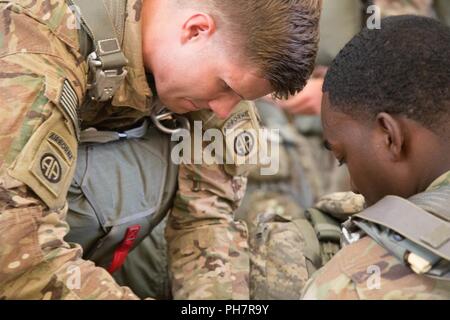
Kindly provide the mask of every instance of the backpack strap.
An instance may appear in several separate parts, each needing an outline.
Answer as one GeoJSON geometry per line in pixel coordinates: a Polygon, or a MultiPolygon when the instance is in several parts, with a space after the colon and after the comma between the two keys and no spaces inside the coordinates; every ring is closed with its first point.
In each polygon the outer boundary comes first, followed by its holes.
{"type": "Polygon", "coordinates": [[[408,199],[411,202],[430,213],[443,220],[450,222],[450,186],[444,186],[435,190],[418,194],[408,199]]]}
{"type": "Polygon", "coordinates": [[[434,192],[426,193],[417,196],[410,200],[423,202],[435,211],[439,210],[439,216],[429,212],[410,201],[396,196],[388,196],[362,212],[352,217],[352,221],[372,238],[389,251],[401,261],[409,265],[416,273],[448,278],[450,270],[450,222],[442,219],[441,216],[446,216],[449,209],[442,207],[442,202],[448,199],[448,192],[440,189],[438,193],[434,192]],[[445,198],[441,201],[433,202],[437,196],[445,198]]]}
{"type": "MultiPolygon", "coordinates": [[[[77,12],[80,16],[81,23],[84,29],[88,34],[93,42],[94,51],[88,55],[87,59],[89,67],[89,82],[88,89],[89,95],[93,100],[101,102],[110,100],[125,78],[127,74],[125,67],[128,63],[120,45],[120,40],[119,31],[123,32],[123,27],[116,28],[106,7],[104,0],[67,0],[75,7],[77,12]]],[[[126,0],[114,0],[113,12],[124,19],[125,15],[126,0]],[[120,16],[118,13],[121,9],[123,13],[120,16]]],[[[113,21],[121,20],[116,17],[113,21]]],[[[118,25],[123,26],[123,23],[118,25]]]]}

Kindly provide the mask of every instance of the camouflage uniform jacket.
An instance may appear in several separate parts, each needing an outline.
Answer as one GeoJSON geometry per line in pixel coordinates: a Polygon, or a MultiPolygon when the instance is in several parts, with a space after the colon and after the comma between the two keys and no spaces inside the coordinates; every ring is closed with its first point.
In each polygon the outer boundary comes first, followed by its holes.
{"type": "MultiPolygon", "coordinates": [[[[123,49],[129,61],[127,77],[110,103],[95,104],[87,110],[82,110],[80,106],[86,95],[87,81],[87,64],[80,52],[79,38],[74,15],[64,0],[17,0],[0,2],[0,102],[2,110],[0,119],[0,299],[136,299],[135,295],[127,288],[118,286],[106,270],[97,267],[91,262],[83,260],[81,246],[63,241],[69,229],[65,219],[67,208],[66,194],[74,173],[78,147],[76,112],[85,127],[113,129],[129,127],[151,113],[152,97],[146,79],[141,50],[141,0],[128,0],[123,49]],[[68,110],[67,105],[76,106],[68,110]]],[[[245,189],[246,178],[228,176],[221,166],[194,166],[182,165],[179,174],[179,188],[169,220],[167,234],[174,298],[248,299],[248,279],[247,232],[245,226],[234,221],[232,212],[237,206],[245,189]]]]}
{"type": "MultiPolygon", "coordinates": [[[[373,240],[368,235],[355,243],[344,248],[327,264],[313,276],[306,286],[303,295],[303,299],[409,299],[450,299],[450,282],[445,280],[439,280],[415,273],[373,240]]],[[[450,185],[450,172],[447,172],[433,183],[427,191],[446,185],[450,185]]]]}

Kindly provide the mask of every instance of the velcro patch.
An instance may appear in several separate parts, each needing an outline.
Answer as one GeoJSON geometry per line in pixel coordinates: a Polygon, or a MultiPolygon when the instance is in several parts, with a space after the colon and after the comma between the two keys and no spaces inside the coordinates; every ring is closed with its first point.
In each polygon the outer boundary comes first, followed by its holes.
{"type": "Polygon", "coordinates": [[[70,186],[76,166],[77,148],[77,140],[72,127],[67,124],[67,120],[59,109],[55,108],[50,117],[35,131],[9,171],[10,176],[22,182],[31,188],[38,196],[51,209],[60,209],[65,205],[67,192],[70,186]]]}
{"type": "Polygon", "coordinates": [[[234,149],[235,153],[239,156],[248,156],[253,150],[255,148],[256,138],[254,134],[248,131],[243,131],[237,135],[234,139],[234,149]]]}
{"type": "Polygon", "coordinates": [[[79,102],[77,94],[68,80],[64,80],[64,82],[59,101],[60,104],[71,120],[74,125],[77,135],[79,135],[80,131],[80,124],[77,110],[79,106],[79,102]]]}
{"type": "Polygon", "coordinates": [[[239,175],[247,173],[258,164],[258,151],[260,147],[259,134],[260,127],[257,120],[256,111],[251,103],[247,102],[242,102],[237,106],[236,111],[226,120],[221,129],[225,137],[226,153],[227,165],[225,165],[225,170],[232,175],[239,175]],[[227,160],[232,159],[232,164],[227,160]]]}
{"type": "Polygon", "coordinates": [[[66,178],[69,173],[69,166],[61,156],[60,157],[53,146],[44,142],[44,146],[41,147],[32,164],[30,170],[37,179],[56,197],[58,197],[61,189],[63,188],[63,184],[66,180],[66,178]]]}
{"type": "Polygon", "coordinates": [[[74,158],[74,154],[72,150],[68,144],[61,135],[58,134],[54,132],[50,132],[47,137],[47,141],[49,142],[60,151],[61,155],[63,155],[68,163],[70,164],[73,162],[74,158]]]}

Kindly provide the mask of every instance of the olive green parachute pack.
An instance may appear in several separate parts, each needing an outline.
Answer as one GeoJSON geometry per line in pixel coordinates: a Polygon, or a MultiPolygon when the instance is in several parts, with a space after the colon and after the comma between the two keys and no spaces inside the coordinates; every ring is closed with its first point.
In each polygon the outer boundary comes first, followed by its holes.
{"type": "Polygon", "coordinates": [[[405,265],[411,268],[415,273],[450,281],[450,186],[443,186],[435,190],[417,194],[407,200],[396,196],[388,196],[355,216],[344,226],[347,235],[353,235],[353,241],[358,239],[361,235],[356,229],[358,228],[372,238],[379,244],[386,249],[405,265]]]}

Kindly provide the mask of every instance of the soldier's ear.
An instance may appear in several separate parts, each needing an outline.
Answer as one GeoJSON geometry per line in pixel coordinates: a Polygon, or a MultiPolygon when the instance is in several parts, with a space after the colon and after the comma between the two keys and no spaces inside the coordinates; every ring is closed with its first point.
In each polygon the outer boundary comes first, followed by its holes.
{"type": "Polygon", "coordinates": [[[376,124],[378,131],[382,136],[381,140],[383,144],[382,148],[388,152],[388,158],[392,161],[397,161],[401,160],[404,154],[405,142],[405,136],[404,129],[402,125],[399,120],[387,113],[384,112],[377,115],[376,120],[376,124]]]}
{"type": "Polygon", "coordinates": [[[181,39],[182,45],[190,41],[193,41],[201,39],[206,39],[215,33],[216,29],[216,24],[214,20],[210,15],[202,13],[196,13],[188,18],[185,22],[182,27],[182,34],[181,39]]]}

